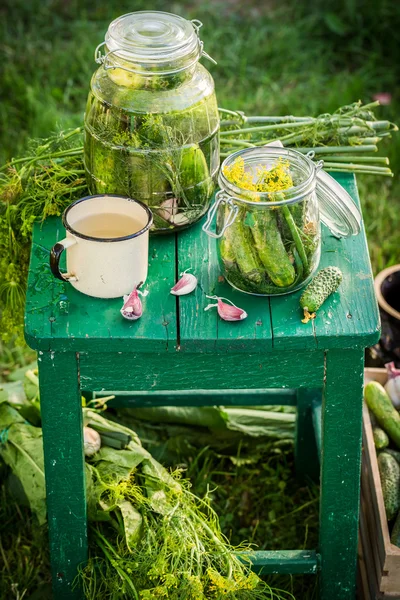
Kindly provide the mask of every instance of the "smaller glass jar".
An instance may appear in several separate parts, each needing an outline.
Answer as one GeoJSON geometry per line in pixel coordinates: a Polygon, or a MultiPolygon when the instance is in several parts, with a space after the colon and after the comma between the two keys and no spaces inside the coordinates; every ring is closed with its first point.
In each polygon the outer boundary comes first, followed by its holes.
{"type": "Polygon", "coordinates": [[[298,290],[308,282],[318,267],[321,248],[320,210],[326,218],[324,222],[332,227],[332,231],[337,237],[358,233],[361,220],[361,216],[346,191],[325,172],[320,182],[319,175],[323,162],[314,163],[311,158],[295,150],[273,146],[241,150],[231,155],[223,162],[219,175],[220,188],[203,229],[207,234],[218,239],[218,254],[224,278],[235,288],[250,294],[267,296],[284,294],[298,290]],[[279,191],[267,192],[255,192],[237,186],[227,178],[226,172],[239,158],[243,159],[245,175],[256,183],[261,169],[268,171],[282,160],[294,186],[279,191]],[[216,215],[216,233],[210,230],[211,223],[216,215]],[[334,184],[342,190],[340,194],[334,184]],[[343,213],[347,216],[347,222],[343,217],[343,213]]]}

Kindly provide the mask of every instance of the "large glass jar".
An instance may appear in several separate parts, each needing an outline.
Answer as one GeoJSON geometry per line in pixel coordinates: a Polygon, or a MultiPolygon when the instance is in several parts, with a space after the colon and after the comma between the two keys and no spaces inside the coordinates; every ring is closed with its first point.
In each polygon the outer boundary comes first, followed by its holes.
{"type": "Polygon", "coordinates": [[[96,61],[102,65],[93,75],[85,116],[85,168],[91,193],[112,193],[129,196],[147,204],[154,213],[154,230],[164,232],[185,227],[198,220],[207,211],[219,165],[219,120],[213,80],[208,72],[198,61],[205,54],[198,33],[201,23],[163,12],[143,11],[120,16],[110,24],[105,39],[105,56],[96,48],[96,61]]]}
{"type": "Polygon", "coordinates": [[[320,209],[326,223],[337,237],[355,234],[360,230],[361,215],[348,194],[332,177],[321,171],[322,161],[314,163],[309,156],[288,148],[263,147],[241,150],[231,155],[223,162],[219,176],[220,188],[203,229],[209,235],[218,239],[218,252],[222,271],[225,278],[235,289],[255,295],[277,295],[295,291],[305,285],[319,265],[321,241],[320,209]],[[242,162],[241,175],[244,181],[257,182],[261,172],[270,171],[280,161],[293,184],[286,189],[265,193],[250,190],[232,183],[227,174],[239,158],[242,162]],[[215,234],[210,228],[216,216],[216,229],[215,234]]]}

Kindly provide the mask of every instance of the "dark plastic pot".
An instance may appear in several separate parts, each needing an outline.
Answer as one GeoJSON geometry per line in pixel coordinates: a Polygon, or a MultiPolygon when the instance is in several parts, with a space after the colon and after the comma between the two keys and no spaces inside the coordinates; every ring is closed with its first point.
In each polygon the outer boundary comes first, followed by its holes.
{"type": "Polygon", "coordinates": [[[382,324],[382,332],[380,341],[374,348],[379,358],[385,363],[394,361],[399,368],[400,364],[400,264],[388,268],[382,271],[376,276],[374,284],[380,312],[382,324]]]}

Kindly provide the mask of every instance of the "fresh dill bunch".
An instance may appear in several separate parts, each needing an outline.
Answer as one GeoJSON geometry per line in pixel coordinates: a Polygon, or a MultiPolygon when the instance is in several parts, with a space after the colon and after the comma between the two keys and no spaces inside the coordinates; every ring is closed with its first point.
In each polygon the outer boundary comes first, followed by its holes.
{"type": "Polygon", "coordinates": [[[82,128],[70,131],[60,132],[44,140],[31,140],[29,147],[30,153],[25,156],[11,161],[0,169],[0,325],[4,341],[8,341],[16,336],[19,343],[23,341],[23,321],[27,278],[33,225],[35,221],[42,221],[48,216],[61,214],[68,204],[88,192],[85,179],[83,165],[82,128]]]}
{"type": "MultiPolygon", "coordinates": [[[[92,563],[82,570],[80,577],[87,598],[112,598],[111,591],[119,589],[121,597],[144,600],[164,599],[172,600],[277,600],[280,596],[252,571],[247,552],[251,551],[250,546],[233,547],[222,534],[218,516],[212,508],[208,498],[201,499],[190,491],[190,482],[182,477],[181,471],[169,472],[144,449],[136,437],[123,451],[103,446],[87,463],[87,479],[88,517],[92,521],[91,536],[95,554],[101,551],[103,562],[95,583],[90,577],[93,567],[92,563]]],[[[93,427],[107,423],[97,411],[85,410],[85,420],[93,427]]],[[[115,423],[108,423],[108,427],[133,432],[115,423]]],[[[286,600],[293,597],[287,592],[286,600]]]]}

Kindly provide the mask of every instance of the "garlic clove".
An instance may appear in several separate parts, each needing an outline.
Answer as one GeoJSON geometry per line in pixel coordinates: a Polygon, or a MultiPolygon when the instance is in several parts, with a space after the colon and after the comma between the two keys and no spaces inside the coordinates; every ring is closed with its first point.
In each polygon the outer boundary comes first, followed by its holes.
{"type": "Polygon", "coordinates": [[[397,369],[394,362],[385,363],[385,367],[387,372],[388,378],[387,382],[384,387],[392,402],[396,409],[399,410],[400,408],[400,369],[397,369]]]}
{"type": "Polygon", "coordinates": [[[83,431],[84,437],[84,455],[90,457],[100,450],[101,446],[101,438],[99,433],[95,430],[89,427],[84,427],[83,431]]]}
{"type": "Polygon", "coordinates": [[[178,207],[177,200],[174,196],[170,198],[168,198],[161,203],[160,207],[157,212],[161,218],[167,221],[172,223],[174,222],[174,218],[177,213],[178,207]]]}
{"type": "Polygon", "coordinates": [[[198,281],[196,277],[193,274],[184,272],[178,282],[171,288],[170,293],[177,296],[185,295],[190,293],[196,289],[198,281]]]}
{"type": "Polygon", "coordinates": [[[242,309],[233,304],[230,300],[225,299],[215,296],[207,296],[208,298],[217,300],[217,304],[209,304],[204,310],[206,311],[213,307],[217,307],[218,315],[219,313],[220,318],[226,321],[239,321],[244,320],[248,316],[246,312],[242,309]],[[227,300],[227,302],[223,302],[223,300],[227,300]]]}
{"type": "Polygon", "coordinates": [[[224,302],[220,299],[218,299],[217,311],[219,315],[223,320],[230,321],[239,321],[244,319],[248,316],[246,312],[242,309],[232,304],[232,305],[224,302]]]}
{"type": "Polygon", "coordinates": [[[124,296],[124,302],[123,306],[120,311],[123,317],[128,320],[135,320],[139,319],[142,315],[143,311],[142,304],[137,288],[135,288],[128,297],[128,295],[124,296]]]}

